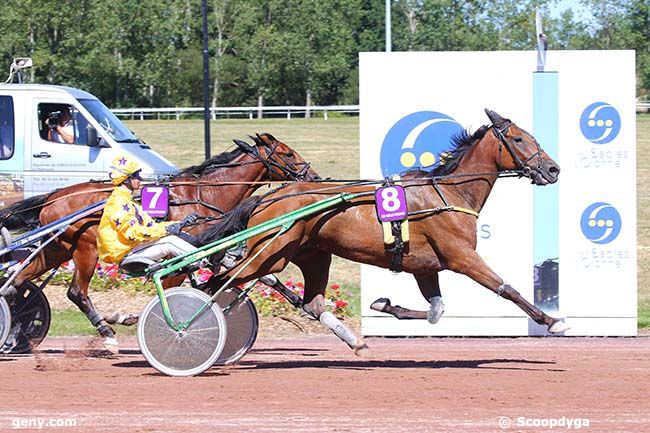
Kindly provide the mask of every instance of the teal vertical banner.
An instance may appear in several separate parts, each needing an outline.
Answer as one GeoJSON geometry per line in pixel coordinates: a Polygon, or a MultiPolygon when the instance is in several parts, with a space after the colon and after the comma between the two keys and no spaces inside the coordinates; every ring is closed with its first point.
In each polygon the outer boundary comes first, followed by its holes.
{"type": "MultiPolygon", "coordinates": [[[[555,311],[559,309],[559,192],[557,184],[534,188],[534,268],[535,305],[546,311],[555,311]]],[[[533,77],[533,134],[547,154],[561,166],[559,159],[559,115],[558,72],[534,72],[533,77]]]]}

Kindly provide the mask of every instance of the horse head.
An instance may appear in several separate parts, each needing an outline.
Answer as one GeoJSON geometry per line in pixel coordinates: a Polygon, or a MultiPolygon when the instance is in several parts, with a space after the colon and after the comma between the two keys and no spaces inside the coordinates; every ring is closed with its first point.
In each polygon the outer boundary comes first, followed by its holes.
{"type": "Polygon", "coordinates": [[[255,145],[251,145],[239,140],[234,140],[235,144],[244,152],[255,157],[266,166],[269,172],[271,180],[285,180],[308,181],[320,180],[322,178],[310,167],[310,163],[306,162],[300,154],[284,143],[279,141],[270,134],[264,133],[249,137],[254,141],[255,145]]]}
{"type": "Polygon", "coordinates": [[[490,110],[484,109],[492,124],[491,128],[499,141],[499,152],[497,164],[500,170],[511,170],[529,178],[535,185],[543,185],[555,183],[558,179],[560,167],[540,146],[536,139],[530,134],[509,120],[490,110]],[[502,150],[503,146],[508,151],[505,159],[502,150]]]}

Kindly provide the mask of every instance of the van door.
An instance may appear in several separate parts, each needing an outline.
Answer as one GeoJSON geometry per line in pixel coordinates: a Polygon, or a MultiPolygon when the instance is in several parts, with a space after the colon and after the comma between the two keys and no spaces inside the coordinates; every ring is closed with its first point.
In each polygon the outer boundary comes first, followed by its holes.
{"type": "Polygon", "coordinates": [[[22,175],[24,166],[23,150],[24,144],[24,138],[22,128],[16,128],[23,123],[16,121],[14,100],[12,96],[6,95],[0,95],[0,209],[20,200],[24,199],[24,184],[22,175]]]}
{"type": "Polygon", "coordinates": [[[45,100],[36,100],[33,109],[37,112],[33,124],[31,154],[27,156],[31,159],[30,188],[37,194],[68,185],[94,179],[106,178],[105,158],[100,157],[101,147],[89,146],[87,142],[87,132],[88,121],[73,104],[66,104],[58,102],[49,102],[45,100]]]}

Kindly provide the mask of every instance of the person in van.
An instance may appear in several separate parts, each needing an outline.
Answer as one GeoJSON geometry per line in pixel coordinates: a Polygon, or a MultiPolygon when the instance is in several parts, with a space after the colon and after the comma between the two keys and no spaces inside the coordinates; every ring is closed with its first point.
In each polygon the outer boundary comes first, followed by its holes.
{"type": "Polygon", "coordinates": [[[48,131],[48,140],[54,142],[71,144],[74,143],[74,129],[69,107],[65,106],[61,111],[51,112],[46,122],[49,128],[48,131]]]}
{"type": "Polygon", "coordinates": [[[137,163],[125,156],[119,156],[112,161],[109,174],[112,183],[116,186],[106,203],[97,233],[97,244],[99,259],[106,263],[121,263],[127,254],[136,255],[147,261],[156,261],[165,257],[182,255],[195,249],[194,245],[189,242],[196,242],[191,235],[182,232],[183,228],[194,223],[198,217],[196,214],[188,215],[182,221],[162,222],[155,222],[133,199],[133,192],[140,188],[141,180],[140,174],[141,170],[137,163]]]}

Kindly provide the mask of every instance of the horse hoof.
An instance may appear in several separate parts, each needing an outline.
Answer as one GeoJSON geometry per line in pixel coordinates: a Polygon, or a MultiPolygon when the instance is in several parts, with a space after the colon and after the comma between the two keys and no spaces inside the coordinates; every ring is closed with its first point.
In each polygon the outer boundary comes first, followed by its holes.
{"type": "Polygon", "coordinates": [[[430,299],[431,306],[427,313],[427,321],[432,324],[437,323],[442,316],[445,310],[445,306],[440,296],[435,296],[430,299]]]}
{"type": "Polygon", "coordinates": [[[126,326],[130,326],[134,325],[138,323],[139,315],[128,314],[128,315],[116,312],[115,311],[112,315],[108,316],[104,316],[104,320],[109,324],[120,324],[126,326]]]}
{"type": "Polygon", "coordinates": [[[374,357],[371,350],[370,349],[365,343],[360,344],[362,345],[356,347],[354,350],[354,354],[359,357],[366,359],[373,359],[374,357]]]}
{"type": "Polygon", "coordinates": [[[548,327],[548,333],[555,334],[561,333],[571,328],[565,322],[561,320],[558,320],[548,327]]]}
{"type": "Polygon", "coordinates": [[[386,298],[379,298],[370,305],[370,308],[375,311],[384,312],[386,308],[387,307],[391,306],[391,304],[390,299],[386,298]]]}
{"type": "Polygon", "coordinates": [[[125,326],[132,326],[137,324],[139,319],[138,315],[129,314],[120,321],[121,324],[125,326]]]}
{"type": "Polygon", "coordinates": [[[119,348],[118,341],[113,337],[108,337],[110,338],[105,338],[103,342],[104,348],[110,352],[115,355],[119,353],[119,348]]]}

